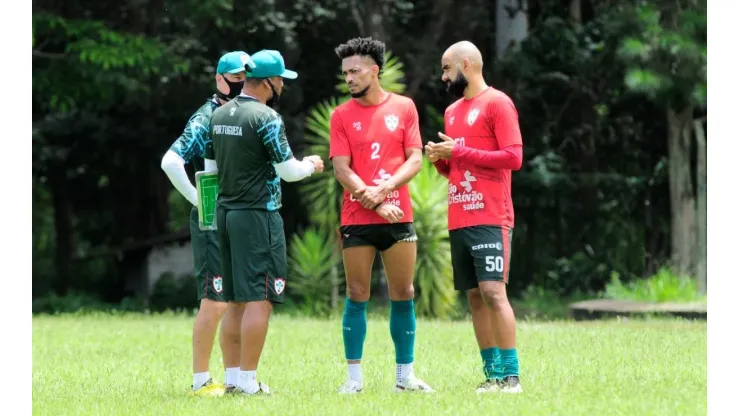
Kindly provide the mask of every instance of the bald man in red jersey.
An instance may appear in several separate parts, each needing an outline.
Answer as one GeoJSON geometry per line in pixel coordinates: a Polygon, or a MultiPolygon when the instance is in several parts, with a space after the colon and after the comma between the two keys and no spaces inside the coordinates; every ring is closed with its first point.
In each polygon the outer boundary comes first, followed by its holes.
{"type": "Polygon", "coordinates": [[[444,118],[445,134],[439,133],[440,141],[428,143],[425,150],[429,159],[440,173],[449,179],[448,194],[448,222],[455,289],[466,292],[472,315],[474,330],[480,350],[486,380],[475,390],[479,393],[497,392],[518,393],[522,391],[519,379],[519,365],[516,348],[516,320],[506,293],[511,252],[511,241],[514,225],[514,210],[511,195],[511,171],[520,169],[522,162],[522,143],[517,111],[512,101],[506,94],[487,85],[482,74],[483,61],[479,50],[470,42],[464,41],[452,45],[442,56],[442,79],[447,85],[448,92],[459,99],[446,109],[444,118]]]}

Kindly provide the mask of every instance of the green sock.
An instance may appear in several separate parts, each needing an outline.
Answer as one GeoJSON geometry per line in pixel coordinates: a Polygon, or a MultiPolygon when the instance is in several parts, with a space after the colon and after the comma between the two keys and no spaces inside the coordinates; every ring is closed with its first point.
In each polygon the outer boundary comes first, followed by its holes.
{"type": "Polygon", "coordinates": [[[516,348],[511,349],[500,349],[502,368],[503,366],[503,377],[514,376],[519,376],[519,365],[516,348]]]}
{"type": "Polygon", "coordinates": [[[395,346],[396,356],[396,364],[409,364],[413,362],[414,358],[414,348],[416,323],[413,299],[405,301],[391,301],[390,314],[390,333],[395,346]]]}
{"type": "Polygon", "coordinates": [[[502,380],[503,376],[502,359],[500,351],[498,347],[493,347],[494,351],[494,363],[493,378],[498,380],[502,380]]]}
{"type": "Polygon", "coordinates": [[[503,379],[501,364],[501,356],[498,347],[491,347],[480,351],[481,357],[483,361],[483,370],[486,380],[496,379],[499,380],[503,379]]]}
{"type": "Polygon", "coordinates": [[[348,360],[360,360],[362,357],[363,349],[367,328],[367,319],[366,312],[367,302],[356,302],[346,297],[342,323],[343,329],[343,338],[345,350],[345,358],[348,360]]]}

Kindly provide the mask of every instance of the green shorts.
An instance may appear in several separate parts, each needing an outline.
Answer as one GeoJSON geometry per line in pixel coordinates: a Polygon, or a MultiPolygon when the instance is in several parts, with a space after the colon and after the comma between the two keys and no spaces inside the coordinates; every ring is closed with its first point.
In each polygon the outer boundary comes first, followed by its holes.
{"type": "Polygon", "coordinates": [[[287,255],[283,221],[278,211],[239,209],[230,210],[219,207],[217,211],[217,226],[222,255],[224,296],[229,301],[241,303],[268,300],[274,303],[283,303],[286,285],[287,255]]]}
{"type": "Polygon", "coordinates": [[[471,226],[450,231],[450,244],[455,290],[466,291],[478,287],[478,281],[502,281],[508,284],[509,268],[511,253],[511,241],[513,229],[507,227],[491,226],[471,226]]]}
{"type": "Polygon", "coordinates": [[[403,241],[408,241],[413,242],[417,241],[417,237],[413,223],[396,223],[394,224],[380,224],[354,225],[340,226],[340,231],[342,246],[343,249],[359,246],[373,246],[379,251],[384,251],[388,249],[398,242],[403,241]]]}
{"type": "Polygon", "coordinates": [[[198,222],[198,212],[195,207],[191,210],[189,223],[191,238],[191,243],[193,254],[194,275],[196,280],[197,294],[199,301],[205,298],[210,300],[224,302],[223,291],[223,280],[221,276],[221,257],[218,238],[217,231],[206,231],[200,230],[198,222]]]}

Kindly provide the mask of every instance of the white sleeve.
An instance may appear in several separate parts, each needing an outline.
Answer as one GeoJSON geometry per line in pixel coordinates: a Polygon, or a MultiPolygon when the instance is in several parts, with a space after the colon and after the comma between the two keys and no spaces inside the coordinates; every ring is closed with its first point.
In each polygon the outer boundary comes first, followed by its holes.
{"type": "Polygon", "coordinates": [[[315,171],[315,164],[309,160],[298,161],[296,158],[292,158],[284,162],[273,165],[280,177],[287,182],[296,182],[309,176],[315,171]]]}
{"type": "Polygon", "coordinates": [[[206,172],[210,172],[217,171],[217,165],[215,160],[209,159],[204,159],[205,166],[204,169],[206,172]]]}
{"type": "Polygon", "coordinates": [[[190,181],[184,167],[185,163],[184,159],[174,152],[169,149],[162,159],[161,164],[162,170],[166,173],[174,187],[193,205],[197,207],[197,190],[190,181]]]}

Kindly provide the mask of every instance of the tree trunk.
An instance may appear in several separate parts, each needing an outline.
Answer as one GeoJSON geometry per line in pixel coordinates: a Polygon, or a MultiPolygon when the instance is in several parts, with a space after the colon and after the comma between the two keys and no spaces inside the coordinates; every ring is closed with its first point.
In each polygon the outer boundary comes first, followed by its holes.
{"type": "Polygon", "coordinates": [[[570,17],[573,22],[580,24],[582,20],[581,0],[571,0],[569,10],[570,17]]]}
{"type": "MultiPolygon", "coordinates": [[[[435,0],[430,13],[436,18],[428,19],[425,29],[426,36],[424,38],[424,42],[420,42],[411,56],[412,65],[407,66],[407,78],[411,81],[407,84],[406,95],[412,98],[416,96],[422,84],[428,80],[428,68],[427,63],[437,65],[441,56],[438,46],[443,35],[445,26],[451,15],[450,9],[454,4],[454,0],[435,0]]],[[[442,45],[445,49],[450,45],[442,45]]]]}
{"type": "Polygon", "coordinates": [[[707,158],[706,137],[704,129],[703,120],[695,120],[694,125],[697,143],[697,230],[697,286],[700,294],[706,294],[707,288],[707,167],[706,160],[707,158]]]}
{"type": "Polygon", "coordinates": [[[363,22],[363,26],[367,32],[365,36],[369,36],[376,40],[379,40],[384,42],[387,40],[384,25],[384,18],[385,18],[381,2],[376,0],[366,0],[364,9],[365,11],[365,21],[363,22]]]}
{"type": "Polygon", "coordinates": [[[498,59],[503,58],[509,50],[526,37],[528,29],[527,0],[497,0],[496,17],[496,54],[498,59]]]}
{"type": "Polygon", "coordinates": [[[682,277],[695,276],[696,236],[696,198],[692,183],[691,154],[692,133],[691,129],[692,117],[692,108],[687,108],[677,112],[669,108],[667,112],[669,161],[669,185],[671,205],[671,260],[676,272],[682,277]]]}
{"type": "Polygon", "coordinates": [[[75,245],[74,240],[72,218],[72,210],[65,170],[64,168],[53,171],[48,177],[51,192],[54,211],[55,243],[55,257],[56,279],[53,286],[56,293],[61,296],[67,293],[70,283],[70,274],[71,260],[75,245]]]}

